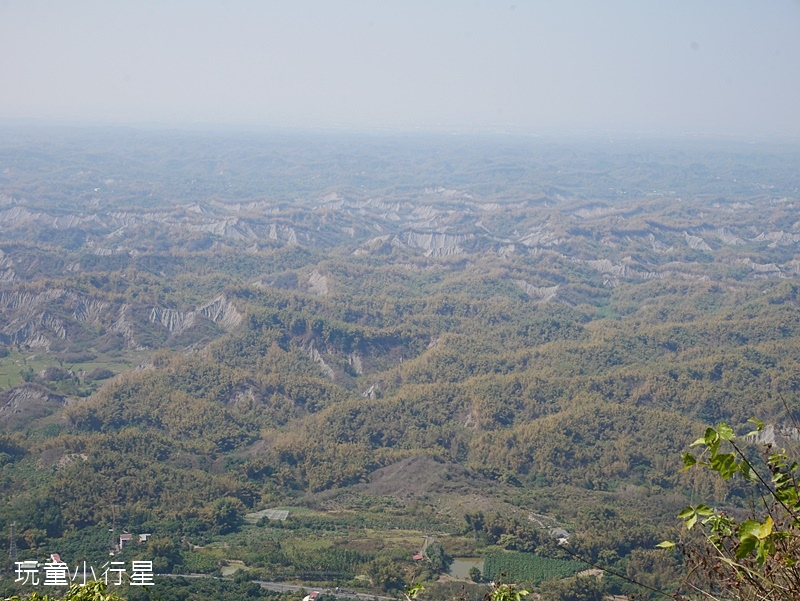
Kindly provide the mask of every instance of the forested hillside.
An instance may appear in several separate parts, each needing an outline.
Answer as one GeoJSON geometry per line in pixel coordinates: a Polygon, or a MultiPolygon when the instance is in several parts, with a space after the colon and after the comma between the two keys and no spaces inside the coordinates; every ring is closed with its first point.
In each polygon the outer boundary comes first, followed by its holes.
{"type": "MultiPolygon", "coordinates": [[[[680,453],[709,422],[743,423],[754,414],[781,429],[797,406],[800,350],[798,148],[689,141],[553,141],[534,139],[252,135],[6,130],[0,145],[0,528],[6,541],[14,522],[20,557],[40,558],[57,551],[72,562],[108,556],[108,528],[154,534],[149,546],[123,550],[123,556],[156,557],[160,571],[209,573],[237,560],[255,576],[391,588],[422,569],[412,558],[428,535],[436,538],[424,562],[428,579],[445,570],[448,556],[481,556],[505,550],[565,560],[552,529],[568,530],[570,551],[640,580],[666,587],[679,561],[652,549],[672,529],[674,515],[692,493],[733,505],[744,503],[739,491],[698,475],[680,474],[680,453]],[[286,522],[257,517],[260,510],[287,507],[286,522]]],[[[3,545],[0,567],[12,566],[3,545]]]]}

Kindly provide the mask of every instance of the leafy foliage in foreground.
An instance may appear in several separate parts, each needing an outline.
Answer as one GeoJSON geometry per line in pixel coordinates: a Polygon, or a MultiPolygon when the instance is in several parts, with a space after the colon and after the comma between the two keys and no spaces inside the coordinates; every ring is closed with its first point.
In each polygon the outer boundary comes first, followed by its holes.
{"type": "Polygon", "coordinates": [[[41,594],[35,591],[23,597],[15,596],[6,599],[6,601],[126,601],[121,597],[108,591],[107,585],[103,581],[95,580],[88,583],[84,586],[77,584],[72,585],[63,597],[54,597],[47,594],[41,594]]]}
{"type": "MultiPolygon", "coordinates": [[[[733,596],[741,600],[791,601],[800,598],[800,489],[798,485],[798,463],[784,449],[776,450],[772,442],[761,445],[764,455],[763,466],[754,465],[754,458],[741,440],[727,424],[721,423],[715,428],[707,428],[703,437],[694,442],[692,446],[700,446],[704,452],[698,457],[689,452],[683,455],[685,469],[706,468],[725,480],[740,477],[753,489],[753,504],[748,515],[737,515],[702,504],[688,507],[679,514],[690,533],[700,532],[682,545],[691,569],[687,584],[691,590],[701,592],[711,599],[726,599],[733,596]]],[[[745,437],[757,439],[763,432],[764,424],[752,418],[757,427],[745,437]]],[[[666,541],[658,546],[671,549],[676,544],[666,541]]]]}

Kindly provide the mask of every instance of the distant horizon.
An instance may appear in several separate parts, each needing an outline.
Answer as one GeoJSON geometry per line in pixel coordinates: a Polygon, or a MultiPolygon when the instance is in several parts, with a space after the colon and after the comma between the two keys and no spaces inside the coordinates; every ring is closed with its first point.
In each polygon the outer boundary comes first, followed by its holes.
{"type": "Polygon", "coordinates": [[[28,118],[12,119],[0,117],[0,130],[40,130],[51,129],[67,131],[134,131],[158,133],[179,133],[253,135],[271,133],[307,135],[361,135],[369,137],[417,136],[538,139],[549,140],[601,140],[654,141],[663,140],[770,144],[800,144],[800,134],[730,134],[696,131],[675,132],[651,130],[608,130],[585,128],[496,128],[476,129],[437,128],[418,126],[351,126],[339,125],[313,126],[204,122],[193,123],[185,122],[141,122],[32,119],[28,118]]]}

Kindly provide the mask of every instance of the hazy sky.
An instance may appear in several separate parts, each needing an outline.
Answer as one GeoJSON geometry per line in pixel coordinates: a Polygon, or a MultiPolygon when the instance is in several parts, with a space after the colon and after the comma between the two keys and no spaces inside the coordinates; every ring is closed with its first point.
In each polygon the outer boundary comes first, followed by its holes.
{"type": "Polygon", "coordinates": [[[363,128],[392,127],[447,130],[524,131],[558,128],[603,131],[800,136],[800,0],[548,0],[544,1],[400,0],[393,1],[323,0],[0,0],[0,119],[129,123],[262,125],[363,128]]]}

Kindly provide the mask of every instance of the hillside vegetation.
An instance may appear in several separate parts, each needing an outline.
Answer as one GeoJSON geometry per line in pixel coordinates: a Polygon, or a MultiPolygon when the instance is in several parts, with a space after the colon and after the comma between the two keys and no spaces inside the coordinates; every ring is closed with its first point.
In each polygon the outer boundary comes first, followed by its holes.
{"type": "Polygon", "coordinates": [[[227,561],[241,561],[256,577],[392,587],[422,569],[411,557],[432,534],[436,541],[424,563],[428,579],[446,568],[448,557],[515,551],[553,560],[553,578],[576,573],[550,530],[568,529],[570,551],[638,578],[677,573],[677,560],[654,551],[690,492],[733,505],[745,503],[736,487],[724,487],[703,474],[680,475],[680,452],[708,422],[743,423],[754,414],[781,427],[797,396],[800,331],[796,157],[799,149],[629,142],[618,146],[573,142],[417,139],[171,136],[129,132],[16,133],[0,146],[0,529],[6,541],[14,521],[21,556],[35,558],[59,550],[68,562],[107,556],[108,527],[155,533],[152,544],[122,553],[157,558],[162,571],[213,572],[227,561]],[[289,508],[287,522],[243,518],[267,508],[289,508]]]}

